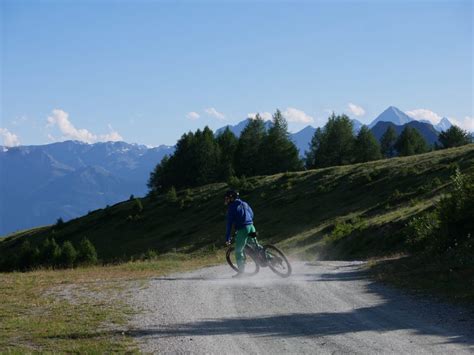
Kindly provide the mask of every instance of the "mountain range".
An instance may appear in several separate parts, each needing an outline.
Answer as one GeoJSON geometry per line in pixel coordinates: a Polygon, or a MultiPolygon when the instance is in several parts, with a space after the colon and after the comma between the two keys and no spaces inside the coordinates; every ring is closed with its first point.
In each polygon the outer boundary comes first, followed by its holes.
{"type": "MultiPolygon", "coordinates": [[[[36,226],[54,223],[59,217],[68,220],[85,214],[90,211],[125,200],[131,195],[142,196],[147,192],[146,184],[150,173],[163,157],[174,152],[174,146],[162,146],[151,148],[141,145],[122,142],[111,142],[88,144],[76,141],[68,141],[38,146],[0,147],[0,235],[36,226]]],[[[443,119],[437,127],[425,122],[417,121],[396,108],[391,106],[379,115],[369,126],[376,137],[379,139],[389,125],[393,125],[398,133],[403,130],[404,125],[409,125],[419,130],[430,145],[437,141],[437,130],[445,129],[451,125],[448,119],[443,119]]],[[[298,132],[294,133],[290,136],[303,158],[316,128],[308,126],[298,132]]],[[[216,131],[216,135],[220,134],[228,127],[238,137],[251,119],[246,119],[235,125],[224,126],[216,131]]],[[[360,121],[352,120],[355,134],[363,127],[360,121]]],[[[271,121],[266,121],[265,125],[268,130],[271,126],[271,121]]]]}
{"type": "Polygon", "coordinates": [[[142,197],[147,191],[146,183],[150,173],[159,161],[167,154],[172,154],[174,147],[164,146],[149,148],[143,145],[131,144],[123,142],[112,142],[89,144],[76,141],[68,141],[38,146],[24,146],[0,149],[0,193],[1,197],[0,210],[0,235],[21,229],[52,223],[60,217],[66,220],[80,216],[92,210],[104,207],[108,204],[113,204],[128,198],[132,194],[142,197]]]}

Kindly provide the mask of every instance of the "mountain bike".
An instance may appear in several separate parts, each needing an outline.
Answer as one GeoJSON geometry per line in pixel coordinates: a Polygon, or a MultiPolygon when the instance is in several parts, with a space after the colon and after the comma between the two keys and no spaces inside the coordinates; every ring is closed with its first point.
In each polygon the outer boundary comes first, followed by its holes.
{"type": "MultiPolygon", "coordinates": [[[[265,245],[261,248],[254,239],[248,238],[252,241],[247,243],[244,249],[245,261],[245,270],[244,274],[247,276],[252,276],[258,273],[261,267],[269,267],[274,273],[283,278],[289,277],[292,272],[292,267],[284,253],[279,249],[273,245],[265,245]]],[[[226,252],[226,259],[231,268],[238,272],[239,272],[235,258],[235,246],[230,246],[226,252]]]]}

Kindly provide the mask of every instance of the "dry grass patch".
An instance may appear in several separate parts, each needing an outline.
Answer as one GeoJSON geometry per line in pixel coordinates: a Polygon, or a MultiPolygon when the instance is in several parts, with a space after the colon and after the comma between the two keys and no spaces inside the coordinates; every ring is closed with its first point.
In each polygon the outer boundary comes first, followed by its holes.
{"type": "Polygon", "coordinates": [[[101,267],[97,266],[65,270],[41,270],[25,273],[0,273],[0,325],[0,349],[6,353],[43,352],[92,352],[97,353],[135,351],[134,343],[127,333],[127,322],[133,311],[126,303],[134,288],[143,286],[148,278],[217,264],[223,262],[223,255],[216,253],[212,255],[191,257],[175,254],[163,256],[153,261],[140,261],[101,267]]]}

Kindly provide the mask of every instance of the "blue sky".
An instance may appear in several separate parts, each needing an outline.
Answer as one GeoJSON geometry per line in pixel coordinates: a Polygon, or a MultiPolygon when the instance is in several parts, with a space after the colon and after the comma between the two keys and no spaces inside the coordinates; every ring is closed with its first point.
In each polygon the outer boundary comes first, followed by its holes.
{"type": "Polygon", "coordinates": [[[91,142],[114,139],[151,145],[174,144],[183,132],[208,125],[214,129],[243,120],[251,113],[260,112],[267,116],[278,107],[287,115],[291,132],[309,125],[318,126],[324,124],[329,112],[344,113],[367,124],[387,107],[393,105],[418,117],[436,121],[445,115],[466,129],[474,130],[473,103],[473,70],[472,1],[123,1],[39,1],[3,0],[1,4],[1,38],[2,42],[1,83],[2,94],[0,132],[6,144],[43,144],[58,140],[77,139],[91,142]]]}

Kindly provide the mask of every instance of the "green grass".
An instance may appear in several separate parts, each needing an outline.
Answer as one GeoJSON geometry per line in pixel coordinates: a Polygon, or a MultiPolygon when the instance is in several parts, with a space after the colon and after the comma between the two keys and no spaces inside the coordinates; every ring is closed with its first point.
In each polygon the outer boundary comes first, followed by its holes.
{"type": "Polygon", "coordinates": [[[133,352],[137,351],[132,339],[125,331],[128,320],[134,312],[124,301],[131,296],[132,288],[143,285],[147,279],[173,272],[180,272],[223,262],[223,253],[215,253],[204,256],[192,258],[186,255],[173,254],[164,256],[154,261],[139,261],[104,267],[92,267],[64,270],[41,270],[24,273],[0,273],[0,353],[56,352],[90,353],[133,352]]]}
{"type": "MultiPolygon", "coordinates": [[[[296,254],[309,255],[326,258],[362,258],[387,255],[402,251],[404,247],[404,239],[398,232],[410,218],[432,207],[449,185],[451,176],[458,165],[464,173],[474,174],[474,144],[462,147],[438,151],[420,155],[331,168],[250,178],[241,193],[243,198],[251,203],[256,215],[255,223],[263,242],[277,243],[296,254]],[[345,235],[333,236],[332,231],[336,225],[341,223],[360,224],[345,235]]],[[[59,244],[68,239],[77,245],[84,236],[94,243],[102,260],[108,262],[126,260],[152,249],[161,254],[173,252],[190,253],[205,253],[222,244],[224,238],[225,212],[222,196],[228,185],[221,183],[178,192],[178,202],[168,202],[165,195],[155,198],[142,198],[143,212],[138,212],[136,201],[125,201],[109,208],[94,211],[85,216],[66,223],[62,227],[51,226],[23,232],[3,239],[0,243],[0,254],[15,252],[25,238],[29,238],[33,245],[38,244],[47,236],[54,236],[59,244]]]]}
{"type": "Polygon", "coordinates": [[[444,260],[440,260],[418,256],[406,256],[387,260],[381,260],[370,263],[370,269],[374,278],[380,281],[389,283],[403,289],[407,289],[417,294],[426,295],[436,295],[445,300],[462,304],[474,304],[474,268],[465,268],[461,269],[451,265],[444,260]]]}

